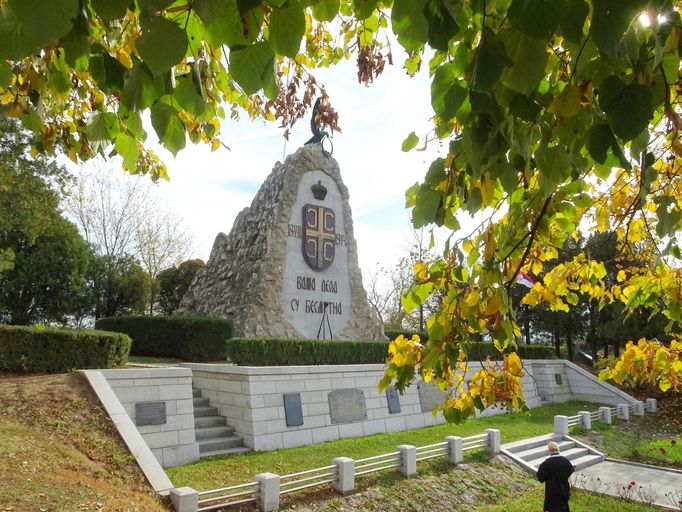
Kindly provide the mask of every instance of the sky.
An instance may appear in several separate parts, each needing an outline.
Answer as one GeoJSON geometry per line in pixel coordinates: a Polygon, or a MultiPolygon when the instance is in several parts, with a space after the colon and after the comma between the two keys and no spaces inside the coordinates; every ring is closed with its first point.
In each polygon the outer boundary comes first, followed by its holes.
{"type": "MultiPolygon", "coordinates": [[[[401,152],[401,143],[412,130],[421,136],[431,130],[430,81],[424,62],[421,72],[414,78],[408,77],[402,67],[404,56],[394,55],[395,65],[387,67],[369,88],[358,84],[355,61],[348,61],[329,69],[314,70],[317,81],[324,85],[333,106],[338,113],[342,132],[333,134],[333,156],[339,163],[343,180],[349,191],[360,265],[366,287],[369,276],[381,267],[389,268],[405,253],[414,239],[408,211],[404,207],[405,190],[423,178],[430,163],[441,149],[438,142],[431,142],[425,151],[401,152]]],[[[167,166],[170,181],[158,183],[157,188],[161,203],[182,218],[194,241],[194,256],[207,261],[216,235],[220,232],[228,233],[237,214],[250,204],[259,188],[276,163],[297,150],[311,135],[308,116],[297,123],[286,141],[278,124],[261,121],[224,121],[220,137],[228,147],[211,152],[209,146],[189,144],[175,156],[153,141],[153,128],[148,127],[150,145],[167,166]]],[[[115,159],[109,164],[115,168],[121,165],[115,159]]]]}

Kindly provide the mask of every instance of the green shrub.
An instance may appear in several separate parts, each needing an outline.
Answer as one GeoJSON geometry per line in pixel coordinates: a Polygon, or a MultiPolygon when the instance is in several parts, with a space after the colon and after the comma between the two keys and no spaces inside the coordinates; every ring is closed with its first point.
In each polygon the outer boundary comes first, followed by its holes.
{"type": "MultiPolygon", "coordinates": [[[[384,363],[388,356],[388,341],[299,340],[270,338],[263,339],[253,338],[233,338],[227,342],[227,349],[230,359],[238,365],[247,366],[277,366],[336,364],[357,364],[384,363]]],[[[518,350],[521,358],[536,359],[549,359],[554,357],[552,348],[542,345],[520,345],[518,350]]],[[[492,343],[477,343],[471,345],[469,357],[472,361],[483,360],[489,355],[494,359],[499,359],[499,354],[492,343]]]]}
{"type": "Polygon", "coordinates": [[[97,319],[96,327],[112,331],[127,333],[132,339],[131,355],[177,358],[187,361],[211,361],[226,360],[226,340],[232,337],[233,325],[231,320],[214,317],[190,316],[121,316],[97,319]]]}
{"type": "Polygon", "coordinates": [[[245,366],[275,366],[345,364],[355,364],[384,363],[388,355],[388,341],[352,341],[330,340],[298,340],[269,338],[265,339],[245,338],[233,338],[227,342],[230,359],[237,364],[245,366]]]}
{"type": "Polygon", "coordinates": [[[385,335],[391,340],[395,340],[398,336],[403,335],[406,339],[411,339],[415,334],[419,336],[421,341],[423,342],[428,340],[428,333],[424,332],[416,331],[412,331],[396,329],[385,330],[385,335]]]}
{"type": "Polygon", "coordinates": [[[84,368],[109,368],[124,365],[127,361],[132,341],[126,334],[93,330],[77,330],[57,328],[42,328],[0,325],[0,371],[22,372],[59,373],[84,368]]]}

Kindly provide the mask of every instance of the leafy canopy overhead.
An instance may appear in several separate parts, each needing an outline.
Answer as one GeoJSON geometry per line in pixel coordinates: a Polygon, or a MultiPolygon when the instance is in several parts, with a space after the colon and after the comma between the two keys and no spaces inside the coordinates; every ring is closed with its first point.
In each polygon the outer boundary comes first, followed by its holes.
{"type": "MultiPolygon", "coordinates": [[[[462,211],[486,217],[478,229],[460,240],[450,239],[441,259],[416,263],[416,283],[404,297],[405,308],[416,308],[435,293],[442,297],[440,310],[428,320],[429,343],[401,338],[392,345],[392,361],[383,384],[406,385],[416,374],[457,391],[445,405],[451,420],[463,419],[485,404],[502,401],[523,407],[519,380],[524,371],[515,357],[509,356],[499,365],[487,365],[463,391],[466,351],[471,340],[489,336],[501,349],[520,335],[509,296],[521,269],[536,277],[577,229],[615,230],[621,252],[643,249],[652,256],[649,266],[621,275],[617,283],[606,282],[604,265],[581,254],[551,270],[524,298],[526,305],[547,302],[555,309],[570,309],[583,295],[603,305],[618,301],[630,312],[642,308],[665,315],[673,332],[682,320],[682,277],[677,236],[682,222],[679,80],[682,25],[679,0],[177,0],[4,0],[0,5],[0,101],[3,115],[18,117],[36,135],[34,152],[65,151],[74,161],[87,160],[97,153],[120,154],[126,169],[165,178],[165,166],[146,147],[140,115],[149,109],[153,127],[164,146],[175,153],[185,146],[186,137],[219,147],[217,136],[223,120],[260,116],[290,128],[320,90],[311,70],[357,56],[359,81],[369,85],[392,58],[390,30],[407,53],[405,69],[411,75],[424,66],[432,78],[433,132],[409,134],[402,146],[405,151],[436,138],[447,141],[447,151],[432,163],[423,181],[406,191],[414,227],[439,225],[457,232],[462,211]]],[[[321,117],[335,129],[336,115],[328,104],[321,117]]]]}

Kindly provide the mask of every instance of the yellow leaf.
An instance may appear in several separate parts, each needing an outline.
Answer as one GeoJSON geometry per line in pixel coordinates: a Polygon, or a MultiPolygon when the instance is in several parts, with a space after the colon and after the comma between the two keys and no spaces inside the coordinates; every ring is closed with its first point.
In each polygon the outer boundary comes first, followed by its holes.
{"type": "Polygon", "coordinates": [[[214,138],[211,142],[211,151],[216,151],[220,146],[220,142],[218,139],[214,138]]]}
{"type": "Polygon", "coordinates": [[[550,105],[547,110],[556,115],[562,117],[569,117],[577,115],[580,109],[581,103],[581,91],[579,87],[574,85],[567,85],[559,95],[550,105]]]}

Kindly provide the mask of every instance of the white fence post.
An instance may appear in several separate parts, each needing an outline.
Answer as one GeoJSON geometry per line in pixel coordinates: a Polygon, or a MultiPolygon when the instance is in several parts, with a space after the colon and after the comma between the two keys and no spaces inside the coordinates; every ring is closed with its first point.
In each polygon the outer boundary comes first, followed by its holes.
{"type": "Polygon", "coordinates": [[[647,398],[646,401],[646,408],[647,412],[654,413],[658,412],[657,411],[657,400],[652,398],[647,398]]]}
{"type": "Polygon", "coordinates": [[[401,453],[401,464],[398,468],[399,472],[405,476],[413,476],[417,474],[416,465],[416,447],[412,445],[401,445],[396,448],[401,453]]]}
{"type": "Polygon", "coordinates": [[[601,421],[607,424],[612,424],[611,409],[610,407],[601,407],[599,408],[600,416],[600,421],[601,421]]]}
{"type": "Polygon", "coordinates": [[[554,415],[554,434],[559,435],[567,435],[569,430],[568,421],[568,417],[564,415],[554,415]]]}
{"type": "Polygon", "coordinates": [[[636,416],[644,416],[645,411],[644,402],[640,401],[636,401],[634,410],[633,414],[636,416]]]}
{"type": "Polygon", "coordinates": [[[444,441],[448,442],[448,449],[445,456],[446,462],[453,464],[460,464],[463,460],[463,447],[462,445],[463,441],[461,437],[457,436],[447,436],[444,441]]]}
{"type": "Polygon", "coordinates": [[[581,419],[581,424],[583,428],[587,430],[591,430],[591,416],[590,412],[586,411],[579,411],[578,414],[580,415],[581,419]]]}
{"type": "Polygon", "coordinates": [[[347,457],[339,457],[332,460],[332,464],[338,466],[338,472],[337,479],[332,483],[332,487],[337,491],[343,494],[347,494],[355,490],[355,460],[347,457]]]}
{"type": "Polygon", "coordinates": [[[179,488],[170,489],[170,500],[173,507],[176,512],[196,512],[198,509],[198,502],[199,496],[197,491],[189,487],[183,487],[179,488]]]}
{"type": "Polygon", "coordinates": [[[629,419],[629,406],[626,404],[617,404],[617,418],[626,421],[630,420],[629,419]]]}
{"type": "Polygon", "coordinates": [[[261,512],[270,512],[279,508],[280,476],[272,473],[262,473],[254,476],[254,481],[259,483],[258,505],[261,512]]]}
{"type": "Polygon", "coordinates": [[[501,435],[499,430],[495,429],[486,429],[485,431],[488,435],[488,443],[486,447],[487,451],[492,454],[496,454],[500,453],[501,449],[501,435]]]}

